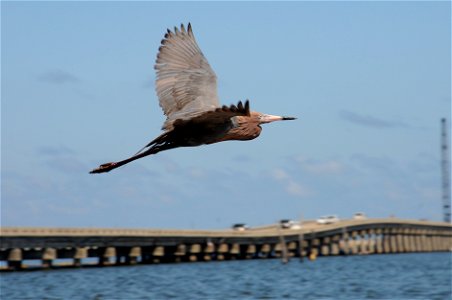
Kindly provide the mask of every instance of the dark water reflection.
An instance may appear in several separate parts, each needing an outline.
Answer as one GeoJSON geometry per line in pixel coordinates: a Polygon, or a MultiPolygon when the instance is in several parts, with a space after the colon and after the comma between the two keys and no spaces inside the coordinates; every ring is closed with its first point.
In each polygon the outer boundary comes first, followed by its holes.
{"type": "Polygon", "coordinates": [[[277,260],[264,260],[148,265],[129,267],[117,267],[7,273],[1,274],[1,299],[156,299],[452,299],[451,289],[452,273],[451,253],[409,254],[338,257],[320,258],[314,262],[292,260],[288,265],[283,265],[277,260]]]}

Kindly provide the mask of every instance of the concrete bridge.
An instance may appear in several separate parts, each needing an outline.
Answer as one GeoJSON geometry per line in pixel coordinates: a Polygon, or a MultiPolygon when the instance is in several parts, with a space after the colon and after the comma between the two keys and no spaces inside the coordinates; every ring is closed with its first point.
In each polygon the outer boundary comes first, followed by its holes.
{"type": "Polygon", "coordinates": [[[242,231],[228,230],[185,230],[129,229],[75,228],[42,228],[8,227],[0,228],[0,260],[6,263],[2,270],[19,270],[28,269],[23,260],[40,260],[40,268],[55,268],[63,266],[54,262],[58,259],[70,259],[64,266],[68,267],[126,265],[137,264],[242,259],[258,259],[282,257],[286,259],[293,257],[306,257],[313,259],[318,256],[420,252],[452,251],[452,227],[450,223],[389,218],[385,219],[343,220],[333,224],[322,225],[312,221],[304,221],[300,229],[284,229],[277,225],[271,225],[242,231]]]}

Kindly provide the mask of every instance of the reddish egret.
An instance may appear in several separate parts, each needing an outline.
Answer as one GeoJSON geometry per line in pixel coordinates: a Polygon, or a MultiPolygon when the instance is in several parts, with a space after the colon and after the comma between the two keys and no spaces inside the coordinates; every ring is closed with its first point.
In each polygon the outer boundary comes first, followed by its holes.
{"type": "Polygon", "coordinates": [[[231,140],[251,140],[259,136],[262,129],[261,124],[282,120],[292,120],[296,118],[271,115],[250,111],[248,99],[244,104],[240,101],[238,105],[220,106],[217,91],[216,76],[197,44],[189,22],[187,30],[182,23],[180,30],[176,26],[173,32],[168,29],[158,51],[155,67],[156,71],[156,90],[160,105],[167,118],[163,125],[163,133],[148,144],[134,155],[122,161],[106,163],[91,171],[90,173],[100,173],[107,172],[140,158],[163,151],[179,147],[197,146],[231,140]]]}

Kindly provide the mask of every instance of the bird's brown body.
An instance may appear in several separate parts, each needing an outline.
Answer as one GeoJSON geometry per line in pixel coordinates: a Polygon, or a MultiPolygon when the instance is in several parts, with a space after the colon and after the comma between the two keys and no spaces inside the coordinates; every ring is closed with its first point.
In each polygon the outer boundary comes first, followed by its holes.
{"type": "Polygon", "coordinates": [[[260,124],[281,120],[291,120],[295,118],[268,115],[250,111],[249,101],[235,105],[219,107],[216,89],[216,76],[195,41],[191,28],[189,23],[187,32],[182,24],[180,32],[176,27],[174,33],[170,31],[166,34],[158,53],[156,64],[157,75],[156,88],[160,104],[167,118],[163,127],[164,132],[148,144],[136,154],[127,159],[121,161],[103,164],[89,173],[103,173],[119,167],[137,159],[166,150],[181,147],[197,146],[231,140],[251,140],[259,136],[262,129],[260,124]]]}

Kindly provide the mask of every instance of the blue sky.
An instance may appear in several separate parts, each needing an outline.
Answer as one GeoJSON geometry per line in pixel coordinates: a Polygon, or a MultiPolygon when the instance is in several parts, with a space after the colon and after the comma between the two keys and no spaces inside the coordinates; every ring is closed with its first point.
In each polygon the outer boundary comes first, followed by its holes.
{"type": "Polygon", "coordinates": [[[266,224],[285,218],[311,219],[328,213],[347,218],[357,211],[363,211],[372,217],[388,217],[441,220],[440,158],[440,118],[451,118],[451,2],[218,2],[2,2],[2,67],[2,113],[1,222],[3,226],[222,228],[237,222],[246,222],[252,226],[266,224]],[[247,142],[228,142],[194,148],[176,149],[137,161],[107,174],[89,175],[89,171],[101,163],[126,158],[159,134],[164,118],[154,91],[154,63],[157,50],[167,28],[188,22],[192,24],[197,41],[218,77],[220,100],[226,105],[250,98],[252,109],[266,113],[297,116],[299,120],[265,125],[260,138],[247,142]]]}

